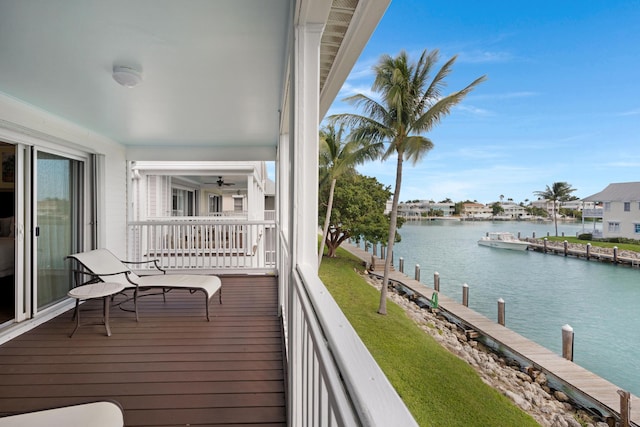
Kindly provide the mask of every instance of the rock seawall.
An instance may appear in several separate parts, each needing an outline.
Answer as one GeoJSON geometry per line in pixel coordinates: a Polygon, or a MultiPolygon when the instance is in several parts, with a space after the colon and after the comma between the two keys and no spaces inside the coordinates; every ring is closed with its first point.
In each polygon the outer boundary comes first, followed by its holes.
{"type": "MultiPolygon", "coordinates": [[[[549,388],[545,374],[530,368],[524,371],[476,341],[470,339],[454,324],[449,322],[443,317],[417,306],[414,302],[395,292],[389,292],[390,299],[403,308],[409,317],[415,321],[418,326],[451,352],[465,361],[477,371],[484,382],[510,399],[519,407],[528,413],[541,425],[547,427],[609,427],[607,423],[572,405],[564,393],[549,388]]],[[[364,277],[372,285],[380,290],[382,280],[365,273],[364,277]]]]}

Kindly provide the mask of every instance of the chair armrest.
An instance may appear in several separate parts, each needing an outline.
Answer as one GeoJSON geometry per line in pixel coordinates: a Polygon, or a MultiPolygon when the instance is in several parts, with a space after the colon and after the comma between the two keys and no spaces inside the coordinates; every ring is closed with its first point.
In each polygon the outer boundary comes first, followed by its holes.
{"type": "Polygon", "coordinates": [[[166,270],[161,268],[158,263],[160,259],[152,259],[154,260],[138,261],[125,261],[121,260],[122,263],[127,264],[136,265],[153,263],[155,268],[159,271],[160,271],[164,274],[166,274],[166,270]]]}
{"type": "Polygon", "coordinates": [[[76,281],[75,279],[76,287],[85,285],[99,282],[100,280],[98,276],[86,270],[84,270],[72,269],[71,272],[76,275],[76,281]],[[79,281],[80,275],[90,276],[90,279],[84,282],[83,283],[80,279],[79,281]]]}

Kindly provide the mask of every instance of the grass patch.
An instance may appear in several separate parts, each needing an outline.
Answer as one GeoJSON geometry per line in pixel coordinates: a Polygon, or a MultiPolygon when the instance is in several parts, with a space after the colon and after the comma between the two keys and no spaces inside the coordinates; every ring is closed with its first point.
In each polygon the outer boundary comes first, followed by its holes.
{"type": "Polygon", "coordinates": [[[534,419],[518,408],[508,399],[484,383],[472,367],[445,349],[436,341],[417,326],[406,314],[403,309],[392,302],[388,301],[386,316],[376,314],[380,293],[365,281],[355,270],[362,270],[361,261],[346,251],[340,249],[337,258],[322,260],[320,277],[417,421],[422,426],[538,426],[534,419]]]}
{"type": "Polygon", "coordinates": [[[546,238],[550,241],[562,242],[565,240],[569,243],[583,244],[585,245],[589,243],[594,247],[601,247],[610,248],[617,247],[621,250],[628,250],[633,251],[640,252],[640,245],[636,244],[626,243],[617,243],[600,241],[584,240],[579,239],[576,237],[564,236],[566,237],[560,237],[551,236],[546,238]]]}

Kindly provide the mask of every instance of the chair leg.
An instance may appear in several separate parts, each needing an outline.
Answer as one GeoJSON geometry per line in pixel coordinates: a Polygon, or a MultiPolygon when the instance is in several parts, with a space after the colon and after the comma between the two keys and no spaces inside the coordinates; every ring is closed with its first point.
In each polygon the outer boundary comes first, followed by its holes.
{"type": "Polygon", "coordinates": [[[73,337],[73,336],[78,329],[80,325],[79,306],[79,299],[76,299],[76,304],[75,313],[74,313],[76,321],[76,325],[74,329],[70,335],[69,334],[69,338],[73,337]]]}
{"type": "Polygon", "coordinates": [[[138,295],[138,291],[137,286],[134,290],[134,296],[133,294],[134,303],[134,307],[136,322],[139,322],[138,309],[138,305],[137,301],[138,295]]]}
{"type": "Polygon", "coordinates": [[[207,321],[210,321],[209,310],[209,297],[207,293],[208,292],[203,292],[205,296],[206,306],[206,313],[207,321]]]}

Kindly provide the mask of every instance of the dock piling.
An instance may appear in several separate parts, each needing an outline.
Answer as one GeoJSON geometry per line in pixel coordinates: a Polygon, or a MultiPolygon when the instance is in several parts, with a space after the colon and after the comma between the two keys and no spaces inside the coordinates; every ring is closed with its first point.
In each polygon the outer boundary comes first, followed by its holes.
{"type": "Polygon", "coordinates": [[[570,325],[566,324],[562,328],[562,357],[570,361],[573,361],[574,333],[573,329],[570,325]]]}
{"type": "Polygon", "coordinates": [[[502,298],[498,298],[498,323],[503,326],[505,326],[505,302],[502,298]]]}
{"type": "Polygon", "coordinates": [[[402,273],[404,273],[404,259],[405,258],[401,257],[399,259],[399,271],[402,273]]]}
{"type": "Polygon", "coordinates": [[[469,301],[469,288],[468,284],[464,283],[463,285],[462,300],[462,304],[466,307],[468,307],[469,301]]]}
{"type": "Polygon", "coordinates": [[[418,264],[416,264],[415,268],[415,272],[414,277],[416,281],[420,281],[420,265],[418,264]]]}
{"type": "Polygon", "coordinates": [[[436,272],[438,271],[434,272],[434,290],[438,292],[440,291],[440,276],[438,272],[436,272]]]}
{"type": "Polygon", "coordinates": [[[630,427],[630,392],[625,390],[618,390],[618,394],[620,395],[620,407],[621,427],[630,427]]]}
{"type": "Polygon", "coordinates": [[[568,241],[566,240],[564,240],[563,243],[564,256],[566,257],[568,254],[568,241]]]}
{"type": "Polygon", "coordinates": [[[615,246],[613,248],[613,263],[616,264],[618,263],[618,248],[619,247],[615,246]]]}
{"type": "Polygon", "coordinates": [[[587,243],[586,248],[586,259],[588,260],[590,259],[591,247],[591,243],[587,243]]]}

